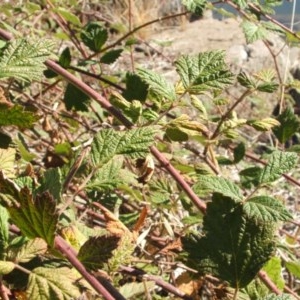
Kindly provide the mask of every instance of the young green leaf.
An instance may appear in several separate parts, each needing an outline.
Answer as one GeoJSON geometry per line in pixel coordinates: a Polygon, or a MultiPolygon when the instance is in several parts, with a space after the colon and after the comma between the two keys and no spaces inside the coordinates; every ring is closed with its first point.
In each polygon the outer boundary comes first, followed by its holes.
{"type": "Polygon", "coordinates": [[[202,15],[207,3],[207,0],[182,0],[182,5],[184,5],[188,11],[189,11],[197,15],[198,16],[202,16],[202,15]]]}
{"type": "Polygon", "coordinates": [[[1,107],[0,110],[0,126],[10,126],[12,125],[17,126],[20,128],[31,128],[35,122],[39,119],[39,116],[33,113],[28,111],[24,111],[23,107],[19,105],[15,105],[11,107],[1,107]]]}
{"type": "Polygon", "coordinates": [[[111,64],[115,62],[120,56],[123,51],[123,49],[115,49],[108,52],[107,52],[101,57],[100,62],[101,63],[107,64],[111,64]]]}
{"type": "Polygon", "coordinates": [[[130,282],[125,284],[120,287],[119,291],[125,299],[139,299],[145,295],[145,291],[147,290],[148,291],[153,290],[155,287],[155,282],[151,281],[145,281],[143,282],[130,282]]]}
{"type": "Polygon", "coordinates": [[[40,238],[36,238],[28,241],[20,247],[15,247],[11,246],[8,248],[7,259],[8,260],[13,261],[16,263],[26,263],[33,259],[38,255],[42,255],[46,253],[48,250],[48,246],[46,242],[42,239],[40,238]]]}
{"type": "Polygon", "coordinates": [[[17,198],[18,202],[8,207],[7,208],[10,214],[12,221],[18,226],[25,236],[29,238],[33,238],[38,237],[42,238],[49,244],[47,245],[53,246],[56,228],[58,221],[58,215],[56,211],[56,204],[52,196],[47,192],[36,196],[34,200],[27,187],[23,188],[19,193],[17,198]]]}
{"type": "Polygon", "coordinates": [[[37,41],[30,43],[25,39],[17,39],[8,43],[8,45],[2,53],[0,53],[0,80],[6,78],[13,78],[26,81],[41,80],[43,72],[46,68],[44,62],[49,56],[53,47],[53,42],[46,40],[41,39],[37,41]]]}
{"type": "Polygon", "coordinates": [[[261,131],[268,131],[272,129],[273,127],[281,125],[280,124],[280,122],[273,118],[264,118],[266,119],[258,120],[248,120],[247,123],[249,125],[256,129],[256,130],[261,131]]]}
{"type": "Polygon", "coordinates": [[[246,152],[245,145],[245,144],[241,142],[242,143],[240,143],[235,147],[233,152],[234,156],[234,158],[233,162],[236,164],[240,162],[244,157],[246,152]]]}
{"type": "Polygon", "coordinates": [[[242,24],[242,28],[244,32],[246,40],[248,44],[255,42],[257,40],[258,40],[266,38],[267,34],[267,30],[262,26],[249,21],[244,21],[242,24]]]}
{"type": "Polygon", "coordinates": [[[9,221],[8,223],[9,216],[7,210],[1,204],[0,207],[0,259],[3,259],[6,248],[8,246],[9,234],[9,221]]]}
{"type": "Polygon", "coordinates": [[[284,263],[286,264],[285,265],[288,271],[293,275],[299,279],[300,279],[300,263],[297,261],[288,261],[284,263]]]}
{"type": "Polygon", "coordinates": [[[91,50],[97,53],[100,52],[100,51],[102,47],[105,43],[107,41],[108,35],[107,29],[103,27],[100,23],[95,22],[91,22],[86,25],[80,36],[84,44],[91,50]]]}
{"type": "Polygon", "coordinates": [[[243,196],[241,191],[237,185],[236,185],[231,181],[221,177],[213,176],[200,176],[198,181],[197,182],[193,187],[194,190],[206,190],[210,191],[214,193],[219,193],[234,200],[235,202],[239,202],[243,200],[243,196]]]}
{"type": "Polygon", "coordinates": [[[1,149],[0,147],[0,162],[1,170],[4,174],[5,175],[10,178],[14,177],[14,165],[16,157],[16,150],[15,148],[1,149]]]}
{"type": "Polygon", "coordinates": [[[269,222],[286,221],[292,219],[292,216],[281,202],[276,199],[272,197],[266,196],[257,196],[251,198],[247,200],[243,206],[244,213],[250,218],[254,219],[260,222],[269,222]]]}
{"type": "Polygon", "coordinates": [[[66,47],[62,52],[59,58],[59,61],[58,61],[60,65],[64,68],[68,68],[70,66],[71,62],[71,57],[70,48],[68,47],[66,47]]]}
{"type": "Polygon", "coordinates": [[[265,271],[269,277],[276,286],[276,287],[282,291],[283,291],[284,287],[285,287],[285,283],[284,279],[282,275],[282,269],[281,260],[280,258],[275,256],[276,257],[272,257],[263,268],[263,271],[265,271]]]}
{"type": "Polygon", "coordinates": [[[203,231],[204,235],[198,236],[187,237],[183,239],[183,246],[187,254],[188,265],[196,269],[202,274],[211,274],[218,277],[227,282],[234,288],[242,288],[248,285],[254,278],[263,265],[269,260],[275,249],[274,235],[275,231],[275,225],[271,223],[259,223],[244,214],[242,206],[229,198],[216,193],[214,193],[213,199],[207,206],[207,212],[203,219],[203,231]]]}
{"type": "Polygon", "coordinates": [[[28,299],[43,300],[47,299],[68,300],[77,299],[81,294],[79,288],[74,284],[78,278],[76,278],[76,273],[71,270],[67,268],[56,268],[58,269],[50,268],[38,267],[33,270],[30,274],[26,294],[28,299]]]}
{"type": "Polygon", "coordinates": [[[245,72],[241,72],[237,77],[238,82],[243,86],[249,89],[254,89],[256,88],[256,84],[254,80],[250,75],[245,72]]]}
{"type": "Polygon", "coordinates": [[[270,157],[267,166],[265,166],[262,170],[259,180],[260,183],[269,183],[274,181],[278,179],[284,173],[288,172],[295,166],[298,159],[297,154],[292,152],[291,152],[274,151],[270,157]]]}
{"type": "Polygon", "coordinates": [[[290,107],[288,107],[278,116],[277,120],[279,121],[280,125],[273,128],[272,129],[273,132],[280,143],[284,143],[288,141],[299,129],[300,125],[299,119],[298,118],[290,107]]]}
{"type": "Polygon", "coordinates": [[[0,274],[3,275],[8,274],[13,271],[15,267],[15,263],[7,261],[1,261],[0,259],[0,274]]]}
{"type": "Polygon", "coordinates": [[[175,63],[177,71],[181,78],[184,87],[186,91],[192,94],[199,94],[205,91],[216,90],[222,90],[231,84],[233,79],[233,74],[229,70],[225,62],[224,55],[224,51],[216,50],[201,53],[196,56],[183,56],[176,61],[175,63]]]}
{"type": "Polygon", "coordinates": [[[65,92],[63,101],[64,101],[67,110],[70,110],[74,108],[77,111],[88,111],[89,100],[89,96],[88,96],[75,86],[71,84],[68,84],[65,92]]]}
{"type": "Polygon", "coordinates": [[[81,23],[79,18],[75,14],[71,13],[69,9],[65,9],[65,8],[60,7],[58,8],[54,8],[56,9],[52,10],[60,15],[68,22],[79,27],[81,26],[81,23]]]}
{"type": "Polygon", "coordinates": [[[131,158],[136,158],[143,157],[149,153],[149,147],[153,144],[156,131],[153,127],[144,127],[140,128],[137,128],[125,131],[115,131],[112,129],[108,129],[102,130],[95,136],[92,144],[91,153],[91,157],[92,161],[96,166],[105,163],[114,157],[115,155],[120,154],[128,156],[131,158]]]}
{"type": "Polygon", "coordinates": [[[174,101],[176,98],[175,87],[162,76],[159,74],[149,70],[140,68],[137,73],[141,78],[143,81],[149,85],[149,89],[157,95],[166,99],[167,100],[174,101]]]}
{"type": "Polygon", "coordinates": [[[56,201],[59,201],[61,196],[62,186],[62,176],[61,172],[59,168],[53,168],[46,170],[42,177],[40,185],[35,192],[35,194],[41,194],[44,192],[49,192],[56,201]]]}
{"type": "Polygon", "coordinates": [[[88,183],[86,187],[88,191],[93,190],[110,190],[114,188],[123,183],[123,181],[120,177],[119,174],[123,164],[123,158],[122,156],[118,156],[111,160],[98,169],[96,174],[94,175],[92,180],[88,183]]]}

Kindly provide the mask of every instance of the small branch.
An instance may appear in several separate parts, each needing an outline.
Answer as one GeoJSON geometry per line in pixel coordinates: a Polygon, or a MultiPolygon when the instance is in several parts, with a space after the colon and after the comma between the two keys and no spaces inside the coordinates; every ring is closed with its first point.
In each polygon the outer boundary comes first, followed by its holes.
{"type": "Polygon", "coordinates": [[[259,271],[258,275],[260,279],[269,289],[271,291],[277,295],[280,295],[281,293],[281,292],[268,276],[266,272],[261,270],[262,271],[259,271]]]}
{"type": "Polygon", "coordinates": [[[174,286],[162,280],[159,276],[149,275],[144,272],[144,271],[137,269],[131,267],[121,266],[120,271],[134,276],[138,276],[150,281],[154,281],[156,285],[157,285],[164,289],[164,290],[169,292],[182,299],[187,300],[192,300],[193,298],[192,297],[187,295],[174,286]]]}
{"type": "Polygon", "coordinates": [[[9,297],[10,291],[3,283],[2,278],[0,281],[0,296],[2,300],[7,300],[11,299],[9,297]]]}

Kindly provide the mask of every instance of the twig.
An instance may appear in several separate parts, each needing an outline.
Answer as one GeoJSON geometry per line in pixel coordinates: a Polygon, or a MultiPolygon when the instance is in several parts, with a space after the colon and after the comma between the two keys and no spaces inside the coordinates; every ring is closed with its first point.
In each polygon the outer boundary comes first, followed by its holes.
{"type": "Polygon", "coordinates": [[[258,275],[260,279],[269,289],[270,290],[276,294],[279,295],[281,294],[281,292],[268,276],[266,272],[261,270],[262,271],[259,271],[258,275]]]}

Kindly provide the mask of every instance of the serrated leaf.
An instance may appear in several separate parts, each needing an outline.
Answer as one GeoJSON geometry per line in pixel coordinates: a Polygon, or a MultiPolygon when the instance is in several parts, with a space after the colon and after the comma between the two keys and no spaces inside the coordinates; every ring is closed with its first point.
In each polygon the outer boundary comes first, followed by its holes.
{"type": "Polygon", "coordinates": [[[207,127],[201,123],[196,121],[192,121],[188,115],[182,114],[181,116],[171,121],[167,124],[167,127],[172,128],[176,128],[185,133],[189,136],[197,136],[202,135],[207,136],[209,135],[209,131],[207,127]]]}
{"type": "Polygon", "coordinates": [[[207,112],[205,106],[204,106],[202,101],[196,96],[195,95],[191,95],[191,103],[193,106],[194,107],[200,112],[202,118],[207,119],[207,112]]]}
{"type": "Polygon", "coordinates": [[[11,107],[0,107],[0,126],[8,126],[12,125],[17,126],[20,128],[31,128],[35,122],[39,119],[39,116],[31,112],[27,111],[25,111],[23,107],[19,105],[15,105],[11,107]]]}
{"type": "Polygon", "coordinates": [[[155,282],[151,281],[146,281],[144,282],[135,282],[127,283],[121,286],[119,290],[119,291],[125,299],[137,299],[136,297],[144,295],[147,293],[148,293],[155,288],[155,282]]]}
{"type": "Polygon", "coordinates": [[[0,259],[3,259],[6,248],[8,246],[9,234],[9,216],[7,211],[1,204],[0,207],[0,259]]]}
{"type": "Polygon", "coordinates": [[[40,238],[36,238],[26,242],[25,244],[20,247],[17,248],[13,247],[9,247],[7,257],[7,259],[15,262],[16,263],[26,263],[33,259],[38,255],[42,255],[46,253],[48,250],[48,246],[46,242],[42,239],[40,238]]]}
{"type": "Polygon", "coordinates": [[[270,83],[264,83],[258,84],[256,88],[257,88],[258,91],[269,93],[273,93],[274,92],[278,89],[279,85],[277,83],[273,82],[268,82],[270,83]]]}
{"type": "Polygon", "coordinates": [[[0,79],[9,78],[13,78],[26,81],[37,80],[41,80],[43,72],[46,68],[44,62],[49,56],[53,47],[53,42],[46,40],[41,39],[34,42],[30,43],[25,39],[17,39],[7,43],[9,44],[1,55],[0,62],[0,79]]]}
{"type": "Polygon", "coordinates": [[[289,272],[293,275],[299,279],[300,279],[300,263],[297,261],[287,261],[289,262],[285,262],[285,265],[289,272]]]}
{"type": "Polygon", "coordinates": [[[246,40],[247,44],[249,44],[255,42],[256,40],[260,40],[266,38],[267,36],[267,30],[262,26],[249,21],[244,21],[242,24],[242,28],[245,35],[246,40]]]}
{"type": "Polygon", "coordinates": [[[81,27],[81,23],[79,17],[74,14],[70,12],[71,11],[64,8],[60,7],[52,10],[60,15],[68,22],[79,27],[81,27]]]}
{"type": "Polygon", "coordinates": [[[29,152],[28,147],[24,138],[22,134],[20,133],[18,133],[18,139],[15,139],[15,142],[17,146],[19,152],[22,158],[23,159],[28,162],[32,161],[36,156],[35,154],[29,152]]]}
{"type": "Polygon", "coordinates": [[[28,299],[43,300],[55,299],[58,300],[68,300],[77,299],[81,294],[75,283],[77,279],[71,269],[65,268],[47,268],[39,267],[30,272],[28,285],[26,293],[28,299]]]}
{"type": "Polygon", "coordinates": [[[270,157],[267,166],[265,166],[262,170],[259,180],[260,183],[267,183],[272,182],[278,179],[284,173],[288,172],[295,166],[298,159],[297,153],[289,152],[274,151],[270,157]]]}
{"type": "Polygon", "coordinates": [[[100,62],[101,63],[107,64],[111,64],[115,62],[120,56],[123,51],[123,49],[115,49],[107,52],[101,57],[100,62]]]}
{"type": "Polygon", "coordinates": [[[261,299],[264,300],[294,300],[294,299],[291,295],[287,294],[275,295],[277,294],[271,294],[267,296],[261,299]]]}
{"type": "Polygon", "coordinates": [[[243,209],[246,215],[253,219],[255,219],[260,222],[260,221],[265,222],[269,222],[286,221],[292,219],[292,216],[281,202],[276,199],[272,197],[266,196],[257,196],[251,198],[247,200],[243,206],[243,209]]]}
{"type": "Polygon", "coordinates": [[[32,238],[39,237],[44,239],[48,244],[48,245],[53,246],[56,228],[58,221],[58,214],[56,211],[56,204],[52,196],[47,192],[36,196],[34,200],[27,187],[23,188],[19,193],[17,199],[18,203],[15,203],[7,208],[10,214],[11,219],[28,238],[32,238]]]}
{"type": "Polygon", "coordinates": [[[1,275],[8,274],[14,270],[15,266],[16,265],[12,262],[6,261],[0,261],[0,273],[1,275]]]}
{"type": "Polygon", "coordinates": [[[149,152],[149,147],[153,144],[156,131],[153,127],[144,127],[140,128],[137,128],[125,131],[114,131],[113,129],[109,129],[101,130],[94,138],[91,149],[91,158],[94,165],[100,165],[107,162],[116,155],[120,154],[128,156],[131,158],[137,158],[146,156],[149,152]]]}
{"type": "Polygon", "coordinates": [[[243,200],[243,196],[241,191],[237,185],[236,185],[231,181],[221,177],[213,176],[200,176],[198,181],[197,182],[193,187],[194,190],[198,190],[196,189],[202,190],[204,189],[210,191],[214,193],[219,193],[234,200],[235,202],[239,202],[243,200]]]}
{"type": "Polygon", "coordinates": [[[204,8],[205,9],[207,2],[206,0],[182,0],[182,5],[184,5],[189,12],[193,12],[192,13],[197,15],[198,16],[202,16],[203,12],[204,8]]]}
{"type": "Polygon", "coordinates": [[[75,109],[77,111],[88,111],[89,97],[89,96],[84,93],[79,89],[75,86],[71,84],[68,84],[65,92],[63,101],[64,101],[67,110],[75,109]]]}
{"type": "Polygon", "coordinates": [[[122,95],[125,99],[129,101],[134,100],[138,100],[142,102],[143,102],[147,99],[148,89],[148,85],[144,82],[141,79],[138,75],[131,73],[127,72],[125,80],[126,84],[126,89],[122,94],[122,95]]]}
{"type": "Polygon", "coordinates": [[[242,288],[248,285],[254,278],[263,265],[268,261],[275,250],[274,234],[276,229],[274,224],[266,223],[259,223],[245,215],[241,205],[228,198],[215,193],[211,202],[208,203],[206,214],[203,219],[203,231],[201,235],[183,238],[183,246],[187,254],[188,265],[196,269],[202,274],[212,274],[227,282],[234,288],[242,288]]]}
{"type": "Polygon", "coordinates": [[[61,172],[59,168],[50,168],[45,171],[41,180],[40,185],[35,192],[35,194],[41,194],[44,192],[49,192],[55,200],[59,202],[60,198],[61,198],[62,184],[62,176],[61,172]]]}
{"type": "Polygon", "coordinates": [[[249,89],[253,89],[256,88],[256,84],[251,76],[245,72],[241,72],[238,76],[237,79],[240,84],[245,87],[249,89]]]}
{"type": "Polygon", "coordinates": [[[241,183],[243,187],[247,188],[251,188],[252,185],[256,187],[257,186],[259,185],[259,180],[262,172],[262,168],[258,167],[250,167],[239,172],[239,174],[241,178],[241,183]]]}
{"type": "Polygon", "coordinates": [[[229,70],[225,62],[224,58],[225,54],[224,51],[217,50],[213,51],[209,51],[201,53],[196,56],[183,56],[176,61],[175,63],[177,71],[181,78],[185,90],[191,94],[199,94],[205,91],[216,90],[216,91],[224,89],[232,83],[233,78],[233,74],[229,70]]]}
{"type": "Polygon", "coordinates": [[[122,167],[123,163],[123,157],[119,156],[118,156],[111,160],[98,169],[96,174],[94,175],[92,180],[86,186],[87,190],[110,190],[125,182],[120,177],[120,171],[122,167]]]}
{"type": "Polygon", "coordinates": [[[273,128],[272,129],[273,132],[280,143],[284,143],[288,141],[299,129],[300,125],[300,123],[297,117],[293,111],[290,107],[287,107],[278,117],[277,119],[280,123],[280,125],[273,128]]]}
{"type": "Polygon", "coordinates": [[[285,287],[285,283],[284,279],[282,275],[282,267],[281,263],[282,263],[281,259],[278,257],[272,257],[263,268],[263,271],[265,271],[269,277],[272,282],[276,285],[276,287],[282,291],[283,291],[284,287],[285,287]]]}
{"type": "Polygon", "coordinates": [[[248,120],[247,123],[249,125],[256,129],[256,130],[261,131],[268,131],[272,129],[272,128],[280,125],[280,122],[273,118],[264,118],[266,119],[258,120],[248,120]]]}
{"type": "Polygon", "coordinates": [[[7,149],[0,149],[0,169],[3,173],[6,176],[10,178],[15,176],[14,175],[15,171],[14,170],[14,166],[16,153],[16,149],[14,148],[9,148],[7,149]]]}
{"type": "Polygon", "coordinates": [[[107,41],[108,35],[107,29],[103,27],[100,23],[95,22],[91,22],[86,25],[80,36],[84,44],[91,50],[95,52],[100,52],[100,51],[102,47],[105,43],[107,41]]]}
{"type": "Polygon", "coordinates": [[[62,52],[59,58],[59,61],[58,61],[60,65],[64,68],[68,68],[70,66],[71,62],[71,55],[69,47],[66,47],[62,52]]]}
{"type": "Polygon", "coordinates": [[[166,99],[167,100],[173,101],[176,99],[176,95],[174,86],[164,78],[164,77],[157,73],[146,69],[139,68],[137,71],[138,76],[146,83],[149,85],[149,89],[157,95],[166,99]]]}

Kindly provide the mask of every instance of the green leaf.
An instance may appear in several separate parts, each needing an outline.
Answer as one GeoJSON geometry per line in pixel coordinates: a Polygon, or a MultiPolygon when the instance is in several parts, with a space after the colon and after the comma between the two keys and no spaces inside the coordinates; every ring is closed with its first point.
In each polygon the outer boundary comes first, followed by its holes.
{"type": "Polygon", "coordinates": [[[32,161],[36,156],[35,154],[29,152],[29,150],[25,140],[22,134],[19,131],[18,135],[18,139],[15,139],[15,142],[18,148],[18,150],[22,158],[23,159],[28,162],[32,161]]]}
{"type": "Polygon", "coordinates": [[[300,279],[300,263],[297,261],[287,261],[289,262],[285,262],[285,265],[288,271],[293,275],[299,279],[300,279]]]}
{"type": "Polygon", "coordinates": [[[199,16],[202,16],[203,14],[203,12],[206,6],[207,2],[206,0],[182,0],[182,5],[184,5],[188,11],[193,13],[199,16]]]}
{"type": "Polygon", "coordinates": [[[255,219],[260,222],[260,221],[265,222],[269,222],[286,221],[292,219],[292,216],[281,202],[276,199],[272,197],[266,196],[257,196],[251,198],[247,200],[243,206],[244,211],[250,218],[255,219]]]}
{"type": "Polygon", "coordinates": [[[155,287],[155,282],[151,281],[145,281],[143,282],[133,282],[127,283],[121,286],[119,290],[119,291],[125,299],[139,299],[136,297],[142,296],[149,291],[153,290],[155,287]]]}
{"type": "Polygon", "coordinates": [[[272,182],[278,179],[284,173],[288,172],[296,165],[298,158],[297,154],[292,152],[288,152],[274,151],[270,157],[267,166],[265,166],[262,170],[259,180],[260,183],[267,183],[272,182]]]}
{"type": "Polygon", "coordinates": [[[198,270],[202,274],[211,274],[227,282],[234,288],[242,288],[246,286],[251,282],[262,267],[270,258],[276,249],[274,239],[275,229],[275,225],[271,223],[259,223],[244,214],[242,206],[229,198],[221,196],[220,194],[214,193],[212,202],[208,202],[206,214],[203,219],[203,231],[201,235],[187,237],[183,239],[183,246],[186,252],[187,261],[188,265],[198,270]]]}
{"type": "Polygon", "coordinates": [[[5,175],[8,177],[14,177],[14,172],[15,174],[14,167],[16,156],[16,149],[14,148],[9,148],[7,149],[0,149],[0,168],[4,175],[5,175]]]}
{"type": "Polygon", "coordinates": [[[254,89],[256,88],[256,84],[251,76],[245,72],[241,72],[238,76],[237,79],[240,84],[245,87],[249,89],[254,89]]]}
{"type": "Polygon", "coordinates": [[[196,56],[183,56],[176,61],[175,63],[177,71],[181,78],[184,87],[186,91],[192,94],[199,94],[205,91],[214,90],[219,91],[224,89],[232,83],[233,78],[233,74],[229,70],[225,62],[224,55],[225,55],[224,51],[216,50],[201,53],[196,56]]]}
{"type": "Polygon", "coordinates": [[[128,72],[127,71],[125,81],[126,85],[126,89],[122,94],[122,95],[125,99],[129,101],[134,100],[138,100],[144,103],[147,98],[148,90],[148,85],[144,82],[141,79],[138,75],[128,72]]]}
{"type": "Polygon", "coordinates": [[[178,128],[174,127],[168,127],[165,132],[167,137],[172,141],[182,142],[183,141],[187,141],[189,138],[188,134],[182,131],[178,128]]]}
{"type": "Polygon", "coordinates": [[[232,2],[239,6],[239,8],[242,8],[243,9],[247,7],[248,6],[248,2],[250,1],[244,0],[233,0],[232,2]]]}
{"type": "Polygon", "coordinates": [[[89,96],[88,96],[75,86],[71,84],[68,84],[65,92],[63,101],[64,101],[67,110],[70,110],[74,108],[77,111],[88,111],[89,100],[89,96]]]}
{"type": "Polygon", "coordinates": [[[13,78],[21,80],[28,81],[36,80],[40,81],[44,70],[46,69],[44,63],[51,53],[51,49],[53,48],[53,42],[48,40],[40,39],[36,41],[30,43],[25,39],[17,39],[10,42],[1,55],[0,62],[0,80],[6,78],[13,78]]]}
{"type": "Polygon", "coordinates": [[[251,168],[247,168],[239,172],[239,174],[241,178],[241,183],[243,187],[247,188],[251,188],[252,185],[256,187],[257,186],[259,185],[259,180],[262,172],[262,168],[258,167],[249,167],[251,168]]]}
{"type": "Polygon", "coordinates": [[[120,154],[128,156],[131,158],[135,158],[144,157],[149,153],[149,147],[153,144],[156,131],[153,127],[143,127],[141,128],[137,128],[125,131],[114,131],[113,129],[109,129],[101,130],[94,138],[91,148],[91,157],[92,161],[96,166],[105,163],[111,159],[116,155],[120,154]]]}
{"type": "Polygon", "coordinates": [[[0,207],[0,259],[3,259],[6,248],[8,246],[9,234],[9,221],[8,223],[9,216],[7,210],[1,204],[0,207]]]}
{"type": "Polygon", "coordinates": [[[117,187],[119,185],[123,183],[122,177],[121,179],[120,176],[120,171],[122,167],[123,163],[123,158],[122,156],[118,156],[111,160],[102,166],[93,177],[93,180],[92,180],[88,183],[86,187],[88,191],[95,190],[110,190],[117,187]]]}
{"type": "Polygon", "coordinates": [[[197,96],[193,95],[190,96],[191,99],[191,103],[193,106],[194,107],[199,111],[201,115],[200,116],[206,120],[207,120],[207,112],[205,107],[203,103],[197,96]]]}
{"type": "Polygon", "coordinates": [[[20,247],[16,247],[10,246],[8,249],[7,259],[16,263],[26,263],[30,261],[36,257],[37,255],[41,255],[45,254],[48,250],[48,246],[46,242],[42,239],[40,238],[36,238],[31,240],[30,240],[20,247]]]}
{"type": "Polygon", "coordinates": [[[58,221],[58,215],[56,211],[56,204],[53,198],[49,193],[45,193],[37,195],[34,200],[27,187],[23,188],[19,193],[17,198],[18,202],[8,207],[7,208],[10,214],[12,220],[19,228],[23,233],[23,234],[29,238],[41,237],[49,244],[47,245],[53,246],[56,228],[58,221]]]}
{"type": "Polygon", "coordinates": [[[256,40],[260,40],[266,38],[268,33],[266,29],[262,26],[249,21],[244,21],[242,24],[242,28],[244,32],[246,40],[247,43],[249,44],[255,42],[256,40]]]}
{"type": "Polygon", "coordinates": [[[232,182],[231,181],[221,177],[213,176],[199,176],[199,180],[197,182],[193,187],[194,190],[198,190],[196,189],[202,190],[204,189],[210,191],[214,193],[219,193],[234,200],[235,202],[239,202],[243,200],[243,196],[241,191],[237,185],[236,185],[232,182]]]}
{"type": "Polygon", "coordinates": [[[299,129],[300,125],[298,118],[290,107],[287,107],[278,117],[277,119],[280,123],[280,125],[273,128],[272,129],[273,132],[280,143],[284,143],[288,141],[299,129]]]}
{"type": "Polygon", "coordinates": [[[39,119],[39,118],[40,117],[33,113],[28,111],[24,111],[23,107],[19,105],[15,105],[11,107],[0,107],[0,126],[9,126],[13,125],[23,129],[26,128],[31,128],[35,122],[39,119]]]}
{"type": "Polygon", "coordinates": [[[41,194],[44,192],[49,192],[52,196],[57,202],[59,201],[61,197],[62,185],[62,176],[61,172],[59,168],[51,168],[46,170],[42,177],[40,185],[38,188],[35,192],[35,194],[41,194]]]}
{"type": "Polygon", "coordinates": [[[276,287],[282,291],[283,291],[284,287],[285,287],[285,283],[284,279],[282,275],[282,271],[281,260],[279,257],[272,257],[263,268],[263,269],[267,274],[271,280],[276,286],[276,287]]]}
{"type": "Polygon", "coordinates": [[[266,119],[258,120],[248,120],[247,123],[249,125],[256,129],[256,130],[261,131],[268,131],[275,127],[275,126],[279,126],[280,124],[276,119],[272,118],[264,118],[266,119]]]}
{"type": "Polygon", "coordinates": [[[111,64],[115,62],[120,56],[123,51],[123,49],[115,49],[107,52],[101,57],[100,62],[101,63],[107,64],[111,64]]]}
{"type": "Polygon", "coordinates": [[[12,262],[6,261],[0,261],[0,273],[1,275],[8,274],[14,270],[15,266],[16,265],[12,262]]]}
{"type": "Polygon", "coordinates": [[[104,45],[108,38],[108,34],[107,29],[103,27],[100,23],[95,22],[91,22],[86,25],[80,36],[84,44],[91,50],[95,52],[100,52],[101,49],[103,45],[104,45]]]}
{"type": "Polygon", "coordinates": [[[79,17],[74,14],[70,12],[71,11],[64,8],[60,7],[59,8],[52,10],[62,16],[66,21],[70,23],[79,27],[81,27],[81,23],[79,17]]]}
{"type": "Polygon", "coordinates": [[[174,86],[163,77],[159,74],[149,70],[141,68],[137,70],[138,77],[139,75],[143,81],[149,85],[149,89],[157,95],[166,99],[167,100],[173,101],[176,99],[176,95],[174,86]]]}
{"type": "Polygon", "coordinates": [[[71,270],[67,268],[56,268],[58,269],[50,268],[39,267],[30,272],[28,285],[26,293],[28,299],[43,300],[55,299],[58,300],[68,300],[77,299],[81,294],[75,283],[77,279],[75,273],[71,270]]]}
{"type": "Polygon", "coordinates": [[[245,145],[245,144],[241,142],[242,143],[240,143],[235,147],[233,152],[234,156],[234,161],[232,161],[236,164],[240,162],[244,157],[246,152],[245,145]]]}
{"type": "Polygon", "coordinates": [[[71,62],[71,55],[69,47],[66,47],[62,52],[59,58],[59,61],[58,61],[60,65],[64,68],[68,68],[70,66],[71,62]]]}

